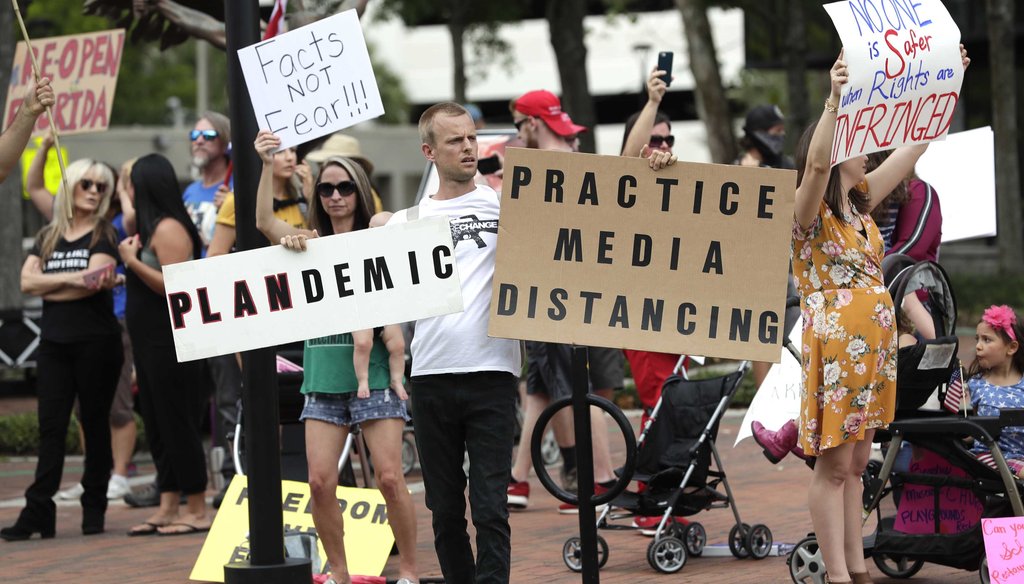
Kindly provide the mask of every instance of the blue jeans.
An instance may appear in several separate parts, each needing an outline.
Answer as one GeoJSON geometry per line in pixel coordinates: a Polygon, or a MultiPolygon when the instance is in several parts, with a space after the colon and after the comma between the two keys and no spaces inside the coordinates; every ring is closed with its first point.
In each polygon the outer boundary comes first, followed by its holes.
{"type": "Polygon", "coordinates": [[[510,481],[516,405],[516,376],[503,372],[479,372],[475,373],[418,376],[411,379],[412,413],[425,489],[427,507],[431,510],[436,552],[443,575],[447,584],[508,583],[510,576],[511,539],[507,505],[507,489],[510,481]],[[466,478],[463,469],[464,453],[468,450],[470,464],[468,485],[472,519],[476,530],[477,556],[475,562],[467,531],[465,500],[466,478]]]}

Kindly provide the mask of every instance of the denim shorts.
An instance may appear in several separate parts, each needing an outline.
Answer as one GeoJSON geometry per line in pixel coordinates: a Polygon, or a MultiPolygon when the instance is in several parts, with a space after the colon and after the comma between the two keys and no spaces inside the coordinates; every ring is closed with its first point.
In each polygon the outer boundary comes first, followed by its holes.
{"type": "Polygon", "coordinates": [[[340,394],[318,393],[307,394],[300,420],[312,419],[346,427],[370,420],[396,418],[407,421],[411,419],[407,412],[406,403],[398,398],[397,394],[392,389],[371,391],[369,397],[364,399],[358,398],[356,391],[340,394]]]}

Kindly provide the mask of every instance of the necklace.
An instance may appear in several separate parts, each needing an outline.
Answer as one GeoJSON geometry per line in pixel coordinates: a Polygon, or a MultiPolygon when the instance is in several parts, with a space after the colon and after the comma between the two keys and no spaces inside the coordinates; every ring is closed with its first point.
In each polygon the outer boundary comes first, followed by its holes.
{"type": "Polygon", "coordinates": [[[847,201],[849,211],[846,206],[842,210],[842,216],[845,222],[852,225],[855,216],[860,216],[856,211],[853,203],[848,197],[847,201]]]}

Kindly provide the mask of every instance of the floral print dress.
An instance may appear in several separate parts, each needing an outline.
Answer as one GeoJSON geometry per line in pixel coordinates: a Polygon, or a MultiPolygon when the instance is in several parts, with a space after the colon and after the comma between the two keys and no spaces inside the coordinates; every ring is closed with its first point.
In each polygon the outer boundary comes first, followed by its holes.
{"type": "Polygon", "coordinates": [[[794,221],[792,265],[802,300],[802,345],[803,367],[798,441],[806,454],[816,456],[824,449],[863,439],[866,430],[886,426],[892,421],[895,408],[897,339],[894,306],[882,278],[883,239],[869,215],[860,215],[864,234],[834,215],[823,200],[816,217],[806,230],[794,221]]]}

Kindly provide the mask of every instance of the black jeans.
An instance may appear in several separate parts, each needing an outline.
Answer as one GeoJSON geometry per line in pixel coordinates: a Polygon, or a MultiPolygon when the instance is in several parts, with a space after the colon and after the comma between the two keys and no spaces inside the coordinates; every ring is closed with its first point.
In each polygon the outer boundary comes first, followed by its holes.
{"type": "Polygon", "coordinates": [[[443,575],[447,584],[508,583],[510,576],[511,537],[507,507],[507,490],[510,480],[516,404],[516,376],[502,372],[479,372],[475,373],[419,376],[412,378],[412,413],[425,489],[427,507],[431,510],[436,552],[443,575]],[[466,477],[463,470],[464,453],[469,450],[469,496],[472,520],[476,530],[477,556],[474,560],[467,530],[465,501],[466,477]]]}
{"type": "Polygon", "coordinates": [[[59,343],[42,340],[36,355],[38,379],[37,384],[39,432],[39,454],[34,481],[26,491],[26,505],[17,523],[29,528],[52,530],[56,519],[56,508],[52,499],[60,486],[65,456],[65,443],[71,412],[76,396],[80,404],[80,422],[86,445],[85,466],[81,481],[84,491],[81,500],[83,511],[83,527],[102,527],[107,504],[106,493],[113,461],[112,457],[109,415],[123,359],[123,350],[119,333],[94,340],[71,343],[59,343]]]}
{"type": "Polygon", "coordinates": [[[147,344],[144,339],[134,338],[132,340],[139,389],[138,398],[146,432],[146,436],[157,471],[157,485],[160,492],[180,492],[187,495],[203,493],[207,485],[207,473],[200,424],[207,397],[207,384],[204,383],[202,361],[177,362],[173,347],[147,344]]]}

